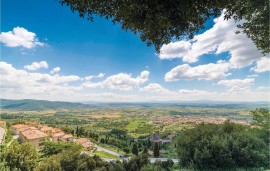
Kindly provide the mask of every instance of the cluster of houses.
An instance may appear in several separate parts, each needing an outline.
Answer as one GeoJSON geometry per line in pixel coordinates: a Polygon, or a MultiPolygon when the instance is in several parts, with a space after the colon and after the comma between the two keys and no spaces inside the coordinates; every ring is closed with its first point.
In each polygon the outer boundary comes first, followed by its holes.
{"type": "Polygon", "coordinates": [[[74,139],[73,135],[69,134],[65,134],[60,128],[56,128],[45,125],[41,125],[35,122],[26,122],[23,124],[18,124],[12,125],[12,130],[14,134],[19,136],[19,141],[24,143],[28,143],[38,148],[42,146],[46,140],[57,142],[61,141],[64,142],[76,142],[82,145],[85,149],[89,149],[94,148],[95,144],[93,143],[88,139],[84,138],[74,139]]]}
{"type": "Polygon", "coordinates": [[[162,139],[159,138],[159,134],[158,133],[154,133],[152,137],[151,141],[153,144],[156,143],[161,143],[162,144],[172,142],[172,141],[174,137],[174,135],[172,134],[170,134],[166,137],[162,139]]]}

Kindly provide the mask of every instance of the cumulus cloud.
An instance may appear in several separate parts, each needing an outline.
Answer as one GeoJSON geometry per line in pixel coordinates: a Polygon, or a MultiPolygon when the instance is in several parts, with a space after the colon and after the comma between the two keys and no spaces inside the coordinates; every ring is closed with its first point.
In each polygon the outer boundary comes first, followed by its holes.
{"type": "Polygon", "coordinates": [[[104,73],[100,73],[95,77],[99,78],[103,78],[105,75],[104,73]]]}
{"type": "Polygon", "coordinates": [[[245,90],[245,85],[251,86],[254,82],[254,78],[247,78],[242,80],[238,79],[228,80],[220,80],[219,85],[224,86],[230,89],[233,87],[238,87],[242,88],[242,91],[232,91],[218,92],[206,90],[194,89],[190,89],[170,90],[158,83],[150,83],[144,87],[143,84],[148,81],[149,73],[148,71],[143,71],[139,76],[135,77],[130,74],[126,74],[122,73],[110,76],[103,80],[92,84],[105,89],[100,93],[94,90],[87,88],[81,84],[84,79],[76,75],[59,75],[57,74],[53,75],[35,72],[29,72],[23,69],[17,69],[10,64],[5,62],[0,62],[0,92],[2,98],[13,99],[22,99],[24,98],[35,99],[69,101],[96,101],[119,102],[169,101],[181,101],[196,100],[209,99],[233,101],[244,101],[269,100],[270,95],[269,88],[265,86],[259,87],[253,92],[251,89],[245,90]],[[134,90],[127,93],[114,90],[134,90]],[[134,89],[134,87],[138,87],[138,89],[134,89]]]}
{"type": "Polygon", "coordinates": [[[31,71],[35,71],[40,69],[41,68],[48,68],[48,63],[45,61],[41,61],[39,62],[34,62],[30,65],[28,65],[24,66],[24,68],[31,71]]]}
{"type": "Polygon", "coordinates": [[[257,77],[260,75],[254,74],[250,75],[247,75],[248,78],[252,78],[257,77]]]}
{"type": "Polygon", "coordinates": [[[180,65],[174,68],[165,75],[165,81],[170,82],[168,81],[188,80],[194,80],[192,79],[201,80],[212,80],[221,79],[231,74],[228,72],[231,67],[232,66],[228,63],[224,61],[219,61],[216,63],[211,63],[203,65],[192,67],[188,64],[186,64],[180,65]]]}
{"type": "Polygon", "coordinates": [[[257,59],[256,66],[252,68],[250,69],[258,73],[270,71],[270,58],[266,57],[265,57],[263,58],[262,58],[258,60],[257,59]]]}
{"type": "Polygon", "coordinates": [[[141,72],[140,76],[134,77],[133,78],[131,74],[121,73],[107,77],[105,80],[98,82],[91,82],[89,81],[82,84],[84,86],[90,88],[105,88],[121,90],[127,90],[125,91],[131,90],[135,87],[140,85],[148,81],[149,73],[150,75],[149,71],[145,71],[147,70],[141,72]]]}
{"type": "Polygon", "coordinates": [[[58,73],[61,69],[60,67],[56,67],[54,68],[49,72],[52,74],[58,73]]]}
{"type": "Polygon", "coordinates": [[[217,85],[221,85],[226,87],[229,88],[229,92],[238,91],[248,91],[250,90],[250,86],[254,84],[255,79],[253,78],[247,78],[245,79],[236,79],[226,80],[222,80],[217,83],[217,85]]]}
{"type": "Polygon", "coordinates": [[[12,31],[4,32],[3,31],[0,35],[0,41],[4,44],[9,47],[19,47],[19,46],[30,49],[35,47],[38,46],[44,46],[44,43],[40,42],[39,41],[35,33],[29,31],[24,28],[20,27],[14,27],[12,31]]]}
{"type": "Polygon", "coordinates": [[[170,94],[174,93],[165,88],[160,85],[161,84],[155,83],[152,83],[148,84],[149,85],[143,87],[138,90],[142,92],[161,94],[170,94]]]}
{"type": "Polygon", "coordinates": [[[234,67],[239,68],[247,66],[251,64],[262,56],[260,51],[258,51],[254,43],[244,34],[234,34],[238,30],[237,25],[233,19],[228,20],[224,20],[224,12],[222,15],[214,20],[214,26],[208,30],[201,34],[196,35],[192,40],[183,40],[176,42],[169,43],[168,45],[163,45],[161,48],[161,52],[159,56],[161,59],[165,59],[182,58],[184,62],[194,62],[198,61],[199,57],[205,54],[215,53],[216,55],[220,54],[224,52],[228,52],[231,57],[229,61],[234,67]]]}
{"type": "Polygon", "coordinates": [[[48,91],[50,87],[52,89],[57,87],[59,88],[63,86],[62,84],[65,84],[71,82],[80,80],[80,77],[75,75],[62,76],[58,75],[53,75],[38,73],[29,72],[25,70],[19,70],[13,67],[12,65],[5,62],[0,62],[0,75],[1,89],[11,89],[15,91],[24,92],[34,92],[34,90],[40,90],[41,92],[46,91],[48,91]]]}
{"type": "Polygon", "coordinates": [[[88,81],[92,80],[94,78],[102,78],[106,75],[104,73],[100,73],[97,75],[91,75],[84,77],[84,79],[82,80],[88,81]]]}
{"type": "Polygon", "coordinates": [[[191,47],[191,42],[184,40],[183,41],[173,42],[170,43],[161,47],[161,51],[159,55],[160,59],[165,59],[182,58],[183,56],[183,61],[192,62],[196,62],[196,59],[190,59],[188,55],[189,52],[191,47]]]}
{"type": "Polygon", "coordinates": [[[269,91],[270,90],[270,86],[260,86],[259,88],[258,86],[256,90],[259,91],[263,91],[265,90],[269,91]]]}

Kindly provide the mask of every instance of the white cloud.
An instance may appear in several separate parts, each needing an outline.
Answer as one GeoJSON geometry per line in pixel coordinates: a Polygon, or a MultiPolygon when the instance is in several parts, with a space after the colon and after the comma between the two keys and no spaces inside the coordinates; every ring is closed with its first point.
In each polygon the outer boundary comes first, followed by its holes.
{"type": "Polygon", "coordinates": [[[92,83],[94,82],[88,82],[81,84],[84,86],[90,88],[105,88],[121,90],[131,90],[135,87],[140,85],[148,81],[149,73],[149,71],[144,70],[146,71],[141,72],[140,76],[138,76],[134,78],[131,74],[121,73],[107,77],[105,80],[98,82],[92,83]]]}
{"type": "Polygon", "coordinates": [[[1,88],[4,89],[13,89],[14,91],[23,92],[30,92],[30,93],[37,89],[41,91],[48,91],[50,87],[52,88],[60,86],[61,88],[60,84],[63,84],[75,81],[79,81],[81,77],[74,75],[63,76],[57,75],[53,75],[38,73],[28,72],[25,70],[19,70],[13,67],[12,65],[5,62],[0,62],[0,72],[1,78],[0,76],[1,88]]]}
{"type": "Polygon", "coordinates": [[[159,94],[170,94],[174,93],[172,92],[167,89],[166,89],[159,84],[157,83],[152,83],[148,84],[149,85],[143,87],[139,89],[139,91],[144,92],[154,93],[159,94]]]}
{"type": "Polygon", "coordinates": [[[60,67],[56,67],[54,68],[49,72],[52,74],[58,73],[61,69],[60,67]]]}
{"type": "Polygon", "coordinates": [[[105,75],[104,73],[100,73],[95,77],[99,78],[103,78],[105,75]]]}
{"type": "Polygon", "coordinates": [[[25,69],[33,71],[39,70],[41,68],[48,68],[48,63],[45,61],[42,61],[38,62],[34,62],[30,65],[28,65],[24,66],[25,69]]]}
{"type": "Polygon", "coordinates": [[[270,90],[270,86],[261,86],[256,89],[258,91],[262,91],[266,90],[269,91],[270,90]]]}
{"type": "Polygon", "coordinates": [[[40,42],[39,41],[35,33],[29,31],[24,28],[20,27],[17,27],[13,28],[13,31],[3,32],[0,35],[0,41],[9,47],[17,47],[21,46],[28,49],[33,48],[36,46],[44,46],[44,43],[40,42]]]}
{"type": "Polygon", "coordinates": [[[197,66],[193,67],[187,64],[180,65],[174,68],[165,75],[165,81],[170,81],[187,80],[191,80],[195,79],[200,80],[212,80],[221,79],[229,75],[231,73],[228,73],[228,72],[230,68],[231,67],[229,63],[222,61],[218,61],[216,64],[212,63],[197,66]]]}
{"type": "Polygon", "coordinates": [[[141,86],[148,80],[149,75],[149,71],[144,71],[138,76],[133,78],[131,74],[125,74],[121,73],[116,75],[110,76],[104,80],[93,84],[97,84],[101,88],[106,89],[99,93],[99,90],[95,90],[86,88],[80,84],[84,79],[74,75],[59,75],[57,74],[53,75],[34,72],[29,72],[26,70],[14,68],[12,65],[5,62],[0,62],[0,90],[1,98],[14,99],[23,99],[27,98],[32,99],[55,100],[62,101],[96,101],[119,102],[169,101],[183,101],[208,99],[209,100],[243,101],[262,101],[266,100],[269,101],[270,93],[267,87],[262,87],[255,89],[257,91],[245,90],[243,85],[252,85],[254,78],[246,78],[252,80],[241,81],[233,80],[228,81],[223,80],[219,82],[219,85],[225,86],[229,89],[236,86],[242,88],[242,91],[220,92],[196,89],[190,89],[170,90],[157,83],[151,83],[145,86],[141,86]],[[128,90],[133,89],[133,91],[124,92],[115,91],[114,89],[121,90],[128,90]],[[134,87],[138,87],[138,89],[134,89],[134,87]]]}
{"type": "Polygon", "coordinates": [[[183,41],[173,42],[172,42],[166,45],[163,45],[161,48],[160,53],[159,55],[160,59],[165,59],[182,58],[183,56],[183,61],[192,62],[196,62],[196,59],[191,59],[188,57],[188,53],[189,53],[191,47],[191,43],[189,41],[181,40],[183,41]]]}
{"type": "Polygon", "coordinates": [[[82,80],[88,81],[92,80],[94,78],[102,78],[106,75],[104,73],[100,73],[97,75],[91,75],[84,77],[84,79],[82,80]]]}
{"type": "Polygon", "coordinates": [[[229,92],[245,91],[246,91],[246,92],[250,90],[250,86],[254,84],[255,79],[253,78],[248,78],[244,79],[236,79],[226,80],[222,80],[217,83],[217,85],[221,85],[226,87],[229,88],[229,92]]]}
{"type": "Polygon", "coordinates": [[[256,66],[253,68],[250,69],[258,73],[270,71],[270,58],[266,57],[262,58],[256,61],[256,66]]]}
{"type": "Polygon", "coordinates": [[[161,52],[159,56],[162,59],[183,58],[183,62],[196,62],[201,55],[207,54],[214,53],[218,55],[223,52],[229,52],[231,57],[229,61],[234,67],[239,68],[250,65],[256,60],[262,56],[260,51],[258,51],[254,43],[244,34],[234,34],[238,30],[237,25],[233,19],[228,20],[224,20],[224,12],[222,15],[214,20],[214,26],[208,30],[201,34],[196,35],[191,41],[183,40],[177,42],[173,42],[167,45],[163,45],[161,48],[161,52]]]}
{"type": "Polygon", "coordinates": [[[252,78],[257,77],[260,75],[254,74],[250,75],[247,75],[248,78],[252,78]]]}

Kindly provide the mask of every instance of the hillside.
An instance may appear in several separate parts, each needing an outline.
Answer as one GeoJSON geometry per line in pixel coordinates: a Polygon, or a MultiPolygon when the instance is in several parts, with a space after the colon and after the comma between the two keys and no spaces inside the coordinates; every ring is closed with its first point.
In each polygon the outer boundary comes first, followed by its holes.
{"type": "Polygon", "coordinates": [[[41,110],[52,109],[71,108],[77,108],[86,107],[86,105],[79,103],[63,102],[55,101],[37,100],[23,99],[25,100],[16,100],[0,99],[1,103],[0,104],[1,109],[20,110],[41,110]]]}

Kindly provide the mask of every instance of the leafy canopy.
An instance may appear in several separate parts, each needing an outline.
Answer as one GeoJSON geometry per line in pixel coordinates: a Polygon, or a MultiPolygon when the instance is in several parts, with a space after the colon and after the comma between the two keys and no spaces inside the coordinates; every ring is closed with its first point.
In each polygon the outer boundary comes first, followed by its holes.
{"type": "Polygon", "coordinates": [[[181,36],[187,36],[191,39],[199,30],[204,28],[204,23],[211,17],[217,17],[223,9],[227,9],[225,19],[228,19],[232,17],[237,21],[244,19],[243,23],[238,26],[242,28],[244,33],[256,44],[257,48],[261,50],[265,54],[270,52],[269,43],[269,0],[244,0],[225,0],[221,1],[205,0],[143,0],[113,0],[109,1],[105,0],[101,0],[97,1],[93,0],[59,0],[61,4],[69,6],[73,12],[77,11],[80,17],[86,17],[93,22],[94,15],[97,15],[113,21],[113,23],[119,23],[122,29],[132,31],[134,34],[139,33],[141,40],[145,42],[149,46],[153,44],[158,52],[160,48],[163,44],[167,44],[173,40],[180,39],[181,36]]]}
{"type": "Polygon", "coordinates": [[[201,124],[193,129],[188,130],[184,131],[182,135],[179,139],[177,143],[177,152],[180,160],[180,164],[185,167],[191,167],[199,169],[206,169],[229,168],[237,168],[260,167],[267,167],[269,162],[269,156],[267,144],[253,133],[247,127],[231,123],[226,123],[222,125],[206,124],[201,124]]]}
{"type": "Polygon", "coordinates": [[[251,111],[251,113],[253,117],[253,124],[261,127],[269,131],[270,129],[270,114],[269,109],[263,108],[259,108],[261,109],[258,109],[251,111]]]}

